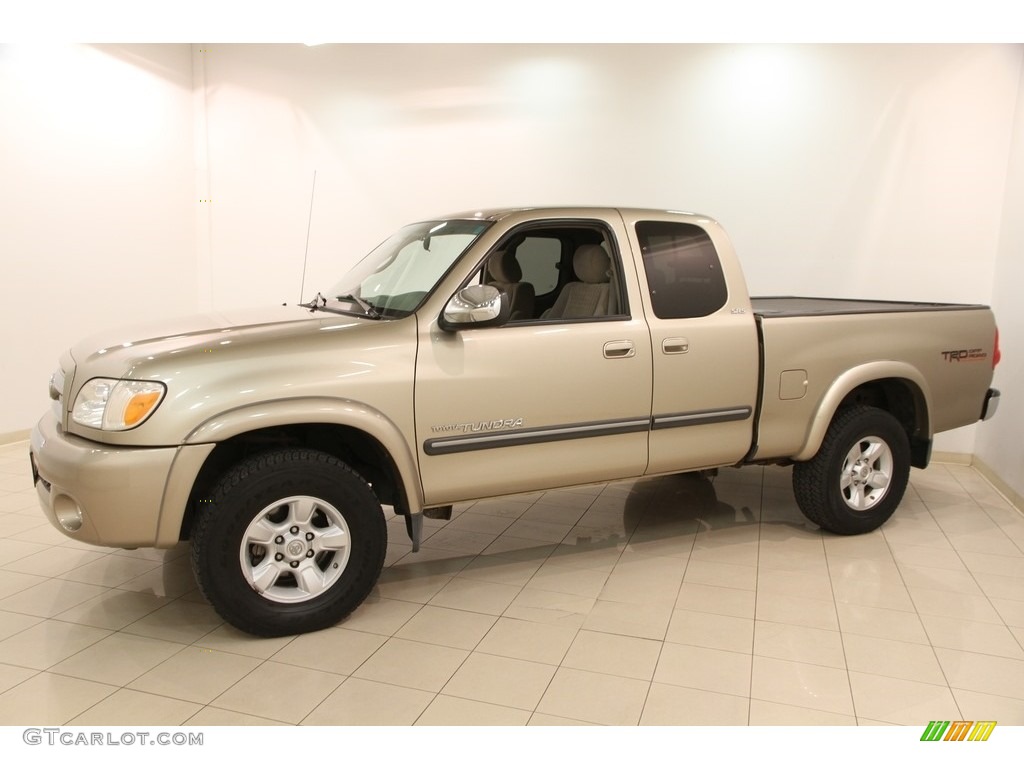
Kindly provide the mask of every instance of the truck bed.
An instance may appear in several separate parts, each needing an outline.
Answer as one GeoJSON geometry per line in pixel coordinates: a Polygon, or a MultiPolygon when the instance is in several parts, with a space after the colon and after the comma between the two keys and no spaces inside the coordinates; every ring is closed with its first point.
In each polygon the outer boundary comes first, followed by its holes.
{"type": "Polygon", "coordinates": [[[784,317],[823,316],[856,314],[968,310],[985,308],[981,305],[940,303],[805,297],[770,296],[770,297],[751,297],[754,313],[760,317],[784,317]]]}

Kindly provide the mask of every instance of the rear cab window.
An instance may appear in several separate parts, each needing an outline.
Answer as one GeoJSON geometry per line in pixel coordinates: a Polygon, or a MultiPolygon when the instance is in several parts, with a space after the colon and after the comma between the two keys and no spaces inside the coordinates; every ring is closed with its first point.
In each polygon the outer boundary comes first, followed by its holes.
{"type": "Polygon", "coordinates": [[[697,225],[679,222],[641,221],[636,224],[636,232],[640,246],[654,313],[659,319],[676,319],[705,317],[721,309],[728,299],[728,289],[717,252],[708,233],[697,225]]]}

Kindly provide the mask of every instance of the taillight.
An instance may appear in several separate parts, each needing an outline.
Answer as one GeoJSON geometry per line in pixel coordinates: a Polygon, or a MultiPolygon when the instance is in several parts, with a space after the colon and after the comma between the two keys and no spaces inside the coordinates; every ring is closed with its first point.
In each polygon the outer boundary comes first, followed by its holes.
{"type": "Polygon", "coordinates": [[[993,356],[993,370],[997,366],[1001,359],[1001,353],[999,345],[999,332],[997,327],[995,334],[995,338],[993,356]]]}

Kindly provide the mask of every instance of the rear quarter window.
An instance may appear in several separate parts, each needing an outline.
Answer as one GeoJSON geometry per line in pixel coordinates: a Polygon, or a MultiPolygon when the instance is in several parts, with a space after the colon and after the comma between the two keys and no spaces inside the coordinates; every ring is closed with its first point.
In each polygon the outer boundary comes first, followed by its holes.
{"type": "Polygon", "coordinates": [[[686,223],[649,221],[636,223],[636,232],[640,246],[654,313],[660,319],[698,318],[709,315],[724,307],[728,297],[728,291],[717,252],[707,232],[699,226],[686,223]]]}

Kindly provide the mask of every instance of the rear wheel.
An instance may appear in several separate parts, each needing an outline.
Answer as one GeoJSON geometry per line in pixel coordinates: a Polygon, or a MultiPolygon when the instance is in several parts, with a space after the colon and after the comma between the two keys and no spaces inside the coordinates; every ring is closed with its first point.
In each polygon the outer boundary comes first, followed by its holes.
{"type": "Polygon", "coordinates": [[[911,457],[908,437],[901,424],[888,412],[870,406],[851,406],[837,413],[816,456],[808,462],[796,464],[793,470],[793,488],[799,508],[809,520],[834,533],[848,535],[868,532],[877,528],[889,519],[901,501],[908,483],[911,457]]]}
{"type": "Polygon", "coordinates": [[[333,625],[357,607],[372,589],[382,568],[386,545],[386,528],[380,504],[366,482],[341,461],[325,453],[308,450],[279,450],[253,457],[238,464],[217,483],[208,502],[202,505],[192,536],[192,565],[201,590],[223,619],[243,631],[260,636],[276,636],[313,631],[333,625]]]}

